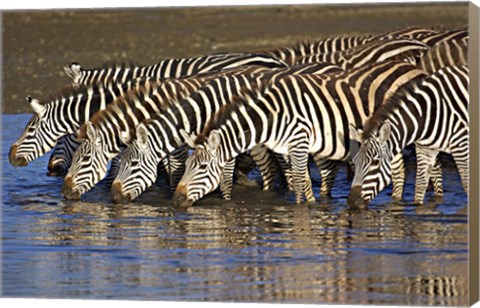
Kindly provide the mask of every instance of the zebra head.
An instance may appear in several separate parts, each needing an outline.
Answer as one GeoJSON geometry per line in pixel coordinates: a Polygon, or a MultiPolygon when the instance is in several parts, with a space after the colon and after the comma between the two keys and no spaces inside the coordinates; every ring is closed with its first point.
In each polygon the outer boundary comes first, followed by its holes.
{"type": "Polygon", "coordinates": [[[360,142],[360,148],[353,160],[355,172],[351,188],[347,200],[347,204],[353,208],[365,208],[382,189],[391,182],[391,156],[388,151],[387,146],[387,140],[390,136],[391,130],[391,125],[387,122],[383,124],[374,132],[369,136],[363,136],[363,130],[350,126],[350,139],[360,142]]]}
{"type": "Polygon", "coordinates": [[[109,158],[100,134],[96,130],[91,122],[85,122],[84,126],[86,138],[80,136],[78,137],[82,140],[72,159],[72,163],[64,181],[62,188],[62,193],[66,199],[72,199],[76,200],[80,199],[80,196],[89,190],[106,175],[109,158]]]}
{"type": "Polygon", "coordinates": [[[136,129],[136,138],[128,146],[122,157],[118,173],[112,186],[112,195],[114,202],[120,203],[131,201],[137,197],[154,183],[157,177],[157,166],[161,159],[156,153],[155,148],[160,148],[163,146],[157,142],[153,145],[147,128],[144,123],[140,123],[136,129]]]}
{"type": "Polygon", "coordinates": [[[27,166],[32,161],[36,159],[52,149],[55,145],[57,140],[62,133],[56,131],[55,126],[50,115],[52,106],[48,104],[42,103],[38,100],[28,96],[27,100],[34,112],[33,115],[27,124],[21,136],[12,146],[9,152],[9,161],[14,166],[27,166]]]}
{"type": "MultiPolygon", "coordinates": [[[[176,205],[183,207],[188,207],[208,193],[213,191],[219,185],[222,168],[225,164],[220,154],[220,147],[221,143],[220,134],[217,130],[212,130],[205,143],[197,144],[193,155],[187,159],[185,173],[177,187],[173,197],[173,200],[176,205]]],[[[192,141],[188,142],[192,147],[192,141]]]]}

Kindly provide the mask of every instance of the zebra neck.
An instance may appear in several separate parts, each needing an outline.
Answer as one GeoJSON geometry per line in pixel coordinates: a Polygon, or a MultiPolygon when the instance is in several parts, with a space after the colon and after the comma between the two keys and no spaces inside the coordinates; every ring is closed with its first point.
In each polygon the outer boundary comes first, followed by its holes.
{"type": "Polygon", "coordinates": [[[149,131],[149,135],[153,137],[153,146],[152,153],[160,160],[166,157],[170,153],[182,146],[186,143],[180,135],[180,131],[183,127],[183,125],[173,120],[168,118],[164,114],[154,118],[147,126],[147,130],[149,131]]]}
{"type": "MultiPolygon", "coordinates": [[[[223,126],[220,130],[221,132],[221,144],[224,145],[219,147],[220,157],[222,157],[225,163],[235,158],[240,154],[246,152],[250,150],[259,143],[263,143],[261,139],[258,143],[260,136],[257,138],[256,134],[251,132],[248,128],[243,131],[238,131],[232,130],[232,127],[223,126]]],[[[257,131],[257,134],[260,134],[260,131],[257,131]]]]}
{"type": "MultiPolygon", "coordinates": [[[[103,145],[104,155],[111,159],[120,153],[125,146],[122,140],[122,132],[119,127],[114,127],[115,132],[114,132],[113,136],[109,135],[112,133],[107,130],[99,129],[101,144],[103,145]]],[[[126,133],[130,136],[130,131],[126,133]]]]}
{"type": "Polygon", "coordinates": [[[390,137],[387,142],[390,154],[391,152],[393,156],[401,152],[404,148],[413,143],[417,140],[420,139],[424,132],[425,128],[425,117],[418,114],[418,110],[423,110],[424,113],[427,112],[425,99],[420,96],[413,99],[404,98],[399,104],[398,108],[394,109],[387,119],[391,124],[391,132],[390,137]]]}

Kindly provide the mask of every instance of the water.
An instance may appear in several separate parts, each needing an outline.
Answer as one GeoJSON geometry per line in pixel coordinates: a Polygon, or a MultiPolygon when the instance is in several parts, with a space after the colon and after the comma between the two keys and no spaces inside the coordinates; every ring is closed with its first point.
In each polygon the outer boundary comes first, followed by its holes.
{"type": "MultiPolygon", "coordinates": [[[[405,202],[391,203],[388,189],[381,193],[367,211],[349,212],[344,203],[349,190],[343,171],[339,174],[331,200],[320,200],[312,204],[296,206],[292,202],[293,196],[279,192],[263,192],[254,188],[236,186],[231,202],[220,201],[219,194],[212,194],[188,210],[177,209],[171,204],[166,186],[156,186],[129,205],[115,205],[110,202],[109,188],[99,184],[79,202],[65,201],[60,194],[62,179],[46,176],[47,155],[23,168],[14,168],[8,162],[8,151],[30,115],[2,115],[2,212],[2,253],[3,297],[135,299],[164,300],[317,303],[440,305],[467,305],[467,251],[467,199],[461,188],[458,175],[452,167],[445,171],[445,201],[417,207],[405,202]]],[[[413,179],[410,171],[405,199],[413,200],[413,179]]],[[[318,187],[318,174],[312,169],[314,184],[318,187]]]]}

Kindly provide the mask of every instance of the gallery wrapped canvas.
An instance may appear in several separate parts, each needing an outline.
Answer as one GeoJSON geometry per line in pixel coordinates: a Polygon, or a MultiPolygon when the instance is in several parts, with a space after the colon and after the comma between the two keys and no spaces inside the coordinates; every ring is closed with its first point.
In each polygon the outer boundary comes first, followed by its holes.
{"type": "Polygon", "coordinates": [[[478,301],[478,6],[457,1],[453,3],[390,3],[131,8],[2,11],[2,298],[95,299],[277,303],[465,306],[478,301]]]}

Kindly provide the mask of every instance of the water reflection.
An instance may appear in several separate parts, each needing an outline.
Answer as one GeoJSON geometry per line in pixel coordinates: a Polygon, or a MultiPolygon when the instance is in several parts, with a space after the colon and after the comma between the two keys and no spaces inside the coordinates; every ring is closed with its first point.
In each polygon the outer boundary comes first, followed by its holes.
{"type": "MultiPolygon", "coordinates": [[[[171,300],[269,302],[440,305],[467,305],[467,235],[466,196],[456,196],[456,188],[461,189],[453,170],[447,170],[446,180],[448,188],[444,200],[417,207],[405,202],[391,203],[388,194],[381,195],[368,211],[350,212],[344,204],[348,188],[343,172],[339,177],[331,200],[320,200],[314,204],[295,206],[290,201],[291,196],[276,192],[265,192],[243,187],[235,187],[233,201],[225,202],[213,195],[199,202],[198,206],[182,211],[172,206],[166,187],[155,186],[132,204],[118,205],[109,202],[109,188],[101,185],[86,195],[82,202],[64,201],[59,192],[62,179],[44,177],[47,157],[26,168],[14,168],[8,165],[5,146],[2,150],[3,181],[2,234],[4,296],[33,297],[106,298],[171,300]]],[[[23,116],[3,116],[3,123],[19,123],[23,116]]],[[[15,138],[2,129],[4,144],[15,138]]]]}

